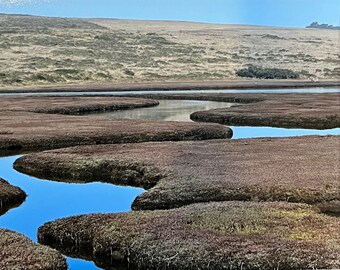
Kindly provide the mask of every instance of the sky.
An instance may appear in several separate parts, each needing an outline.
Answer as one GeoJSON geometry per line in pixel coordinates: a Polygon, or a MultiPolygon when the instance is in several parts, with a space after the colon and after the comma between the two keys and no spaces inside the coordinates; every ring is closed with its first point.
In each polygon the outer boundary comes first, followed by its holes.
{"type": "Polygon", "coordinates": [[[339,25],[340,17],[340,0],[0,0],[0,13],[9,13],[64,17],[87,17],[134,19],[161,20],[169,20],[192,21],[214,23],[239,24],[245,24],[290,27],[304,27],[315,21],[335,25],[339,25]]]}

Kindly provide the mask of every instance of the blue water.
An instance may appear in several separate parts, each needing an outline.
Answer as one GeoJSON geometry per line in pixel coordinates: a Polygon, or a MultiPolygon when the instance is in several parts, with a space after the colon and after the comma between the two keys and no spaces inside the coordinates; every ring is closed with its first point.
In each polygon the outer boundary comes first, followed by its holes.
{"type": "MultiPolygon", "coordinates": [[[[42,180],[22,174],[14,170],[12,166],[14,162],[19,156],[0,158],[0,177],[5,179],[13,185],[18,186],[24,190],[28,195],[26,201],[19,207],[11,210],[0,218],[0,228],[7,228],[21,233],[36,241],[37,239],[37,228],[45,223],[56,219],[75,215],[93,213],[102,213],[125,212],[130,211],[132,202],[137,196],[143,192],[143,189],[137,188],[116,186],[111,184],[98,183],[78,184],[71,184],[42,180]]],[[[71,270],[82,269],[90,270],[99,269],[93,263],[75,259],[67,259],[71,270]]]]}
{"type": "Polygon", "coordinates": [[[329,129],[325,130],[305,129],[291,129],[283,128],[261,127],[241,127],[231,126],[233,133],[233,139],[250,138],[274,137],[291,137],[295,136],[318,135],[324,136],[328,135],[340,135],[340,128],[329,129]]]}

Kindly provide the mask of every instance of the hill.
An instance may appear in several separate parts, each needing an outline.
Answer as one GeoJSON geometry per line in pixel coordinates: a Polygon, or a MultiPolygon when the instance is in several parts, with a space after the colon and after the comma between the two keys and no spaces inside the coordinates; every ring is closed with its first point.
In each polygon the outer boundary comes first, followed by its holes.
{"type": "Polygon", "coordinates": [[[140,21],[105,19],[72,19],[0,14],[0,86],[49,85],[58,85],[71,83],[102,82],[114,82],[181,81],[226,80],[238,79],[237,71],[248,66],[257,66],[263,68],[291,69],[303,79],[316,77],[322,79],[337,79],[340,75],[340,59],[337,51],[338,41],[337,30],[278,28],[240,25],[219,25],[199,23],[162,21],[140,21]]]}

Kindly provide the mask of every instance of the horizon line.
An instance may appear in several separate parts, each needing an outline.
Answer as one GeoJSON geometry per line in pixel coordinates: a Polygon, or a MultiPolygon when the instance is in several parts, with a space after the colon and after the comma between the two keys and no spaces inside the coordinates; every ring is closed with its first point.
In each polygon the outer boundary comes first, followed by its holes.
{"type": "MultiPolygon", "coordinates": [[[[212,22],[200,21],[186,20],[164,19],[148,19],[128,18],[106,17],[98,17],[96,16],[92,17],[88,17],[66,16],[56,16],[40,15],[24,13],[6,13],[0,12],[0,15],[5,15],[12,16],[10,15],[25,16],[40,17],[51,18],[55,18],[76,19],[99,19],[129,21],[138,21],[163,22],[167,22],[172,23],[170,22],[192,23],[200,24],[219,25],[234,25],[247,26],[262,27],[283,28],[289,28],[308,29],[307,26],[308,26],[312,23],[317,21],[313,20],[310,24],[303,27],[301,26],[286,26],[268,25],[252,24],[246,23],[248,24],[236,23],[226,23],[212,22]]],[[[336,26],[338,25],[334,25],[332,26],[336,26]]]]}

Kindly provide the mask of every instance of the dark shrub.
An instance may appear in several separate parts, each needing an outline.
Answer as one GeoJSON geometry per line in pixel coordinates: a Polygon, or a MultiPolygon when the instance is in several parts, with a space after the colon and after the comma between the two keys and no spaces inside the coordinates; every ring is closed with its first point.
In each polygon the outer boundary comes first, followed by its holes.
{"type": "Polygon", "coordinates": [[[242,69],[236,71],[236,75],[240,77],[258,78],[261,79],[295,79],[299,78],[299,74],[298,73],[288,69],[268,68],[257,67],[255,66],[250,66],[250,67],[242,69]]]}
{"type": "Polygon", "coordinates": [[[126,69],[124,70],[124,74],[125,74],[129,76],[134,76],[135,74],[132,70],[126,69]]]}

